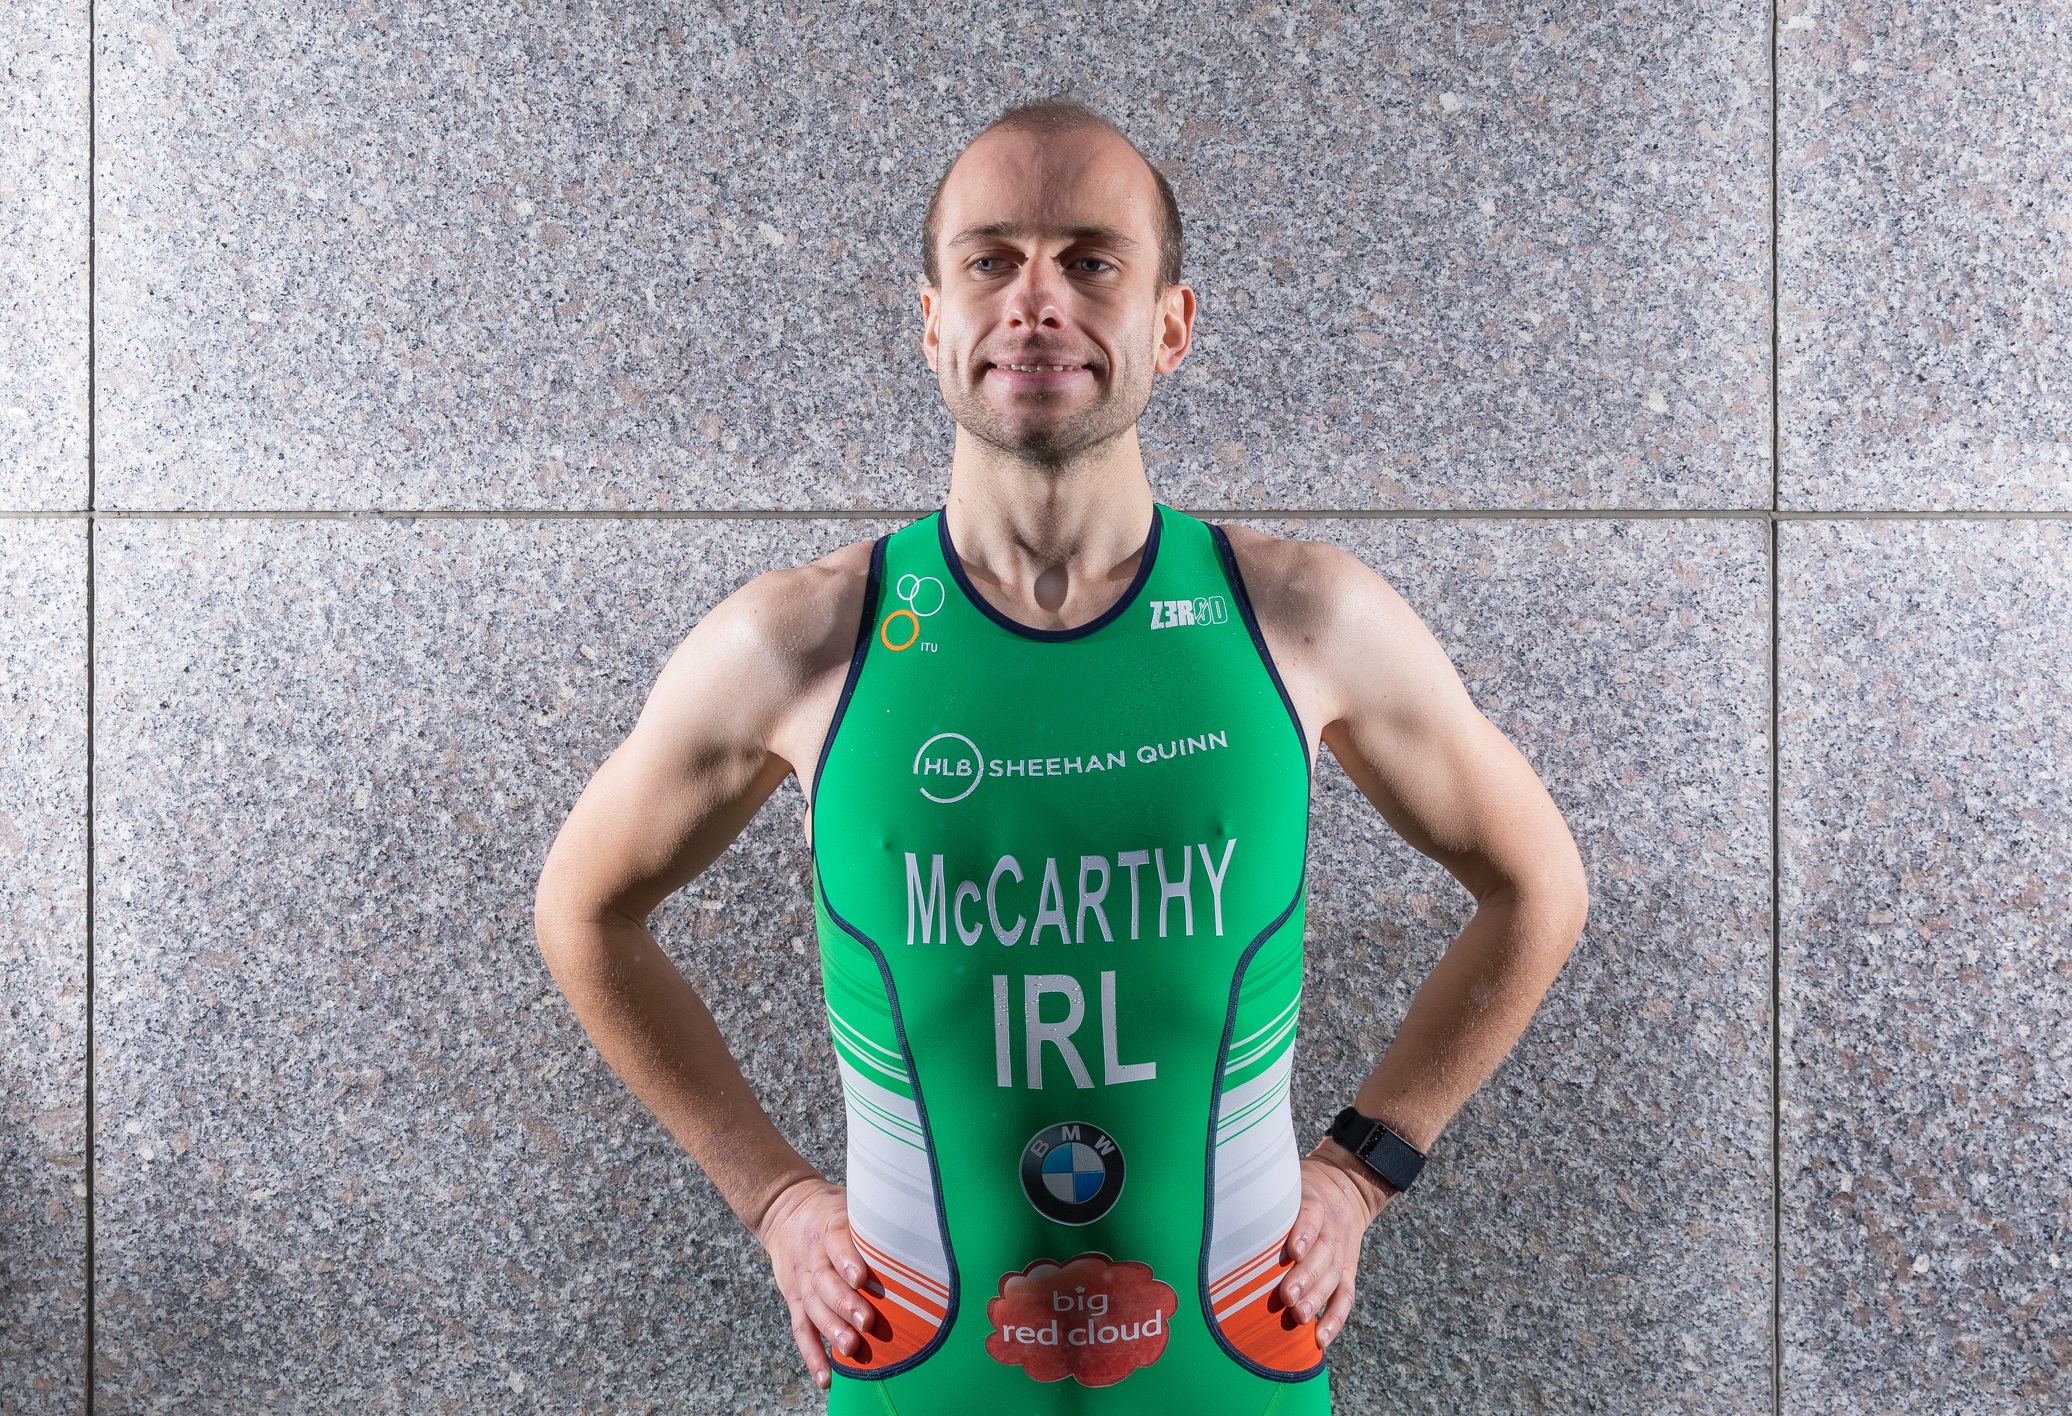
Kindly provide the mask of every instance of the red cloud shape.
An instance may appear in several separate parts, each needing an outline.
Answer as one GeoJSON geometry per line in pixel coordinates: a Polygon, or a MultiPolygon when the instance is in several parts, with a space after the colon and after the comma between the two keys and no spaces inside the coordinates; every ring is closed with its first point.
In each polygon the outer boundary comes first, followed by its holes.
{"type": "Polygon", "coordinates": [[[1102,1253],[1085,1253],[1062,1263],[1042,1258],[1018,1273],[1003,1274],[998,1296],[988,1301],[987,1316],[994,1329],[985,1342],[987,1353],[1001,1363],[1020,1366],[1037,1382],[1054,1382],[1069,1376],[1087,1388],[1118,1384],[1133,1371],[1156,1362],[1165,1349],[1178,1299],[1174,1289],[1155,1278],[1148,1264],[1112,1261],[1102,1253]]]}

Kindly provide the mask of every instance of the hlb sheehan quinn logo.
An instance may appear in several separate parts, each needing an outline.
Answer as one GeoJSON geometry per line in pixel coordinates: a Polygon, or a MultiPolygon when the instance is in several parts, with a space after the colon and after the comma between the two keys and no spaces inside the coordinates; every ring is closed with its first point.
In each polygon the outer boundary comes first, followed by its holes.
{"type": "Polygon", "coordinates": [[[934,651],[933,642],[921,642],[922,620],[936,614],[943,607],[946,592],[939,579],[911,574],[902,576],[895,586],[895,593],[905,606],[887,613],[881,622],[879,636],[885,648],[897,654],[918,645],[925,651],[934,651]]]}
{"type": "Polygon", "coordinates": [[[1075,1226],[1092,1223],[1107,1213],[1120,1197],[1126,1177],[1121,1149],[1105,1131],[1088,1123],[1078,1122],[1047,1126],[1030,1139],[1021,1156],[1019,1170],[1024,1193],[1037,1212],[1058,1223],[1075,1226]]]}
{"type": "Polygon", "coordinates": [[[941,732],[926,740],[917,752],[912,770],[920,780],[920,792],[932,802],[947,804],[961,801],[975,790],[984,775],[985,758],[970,738],[956,732],[941,732]]]}

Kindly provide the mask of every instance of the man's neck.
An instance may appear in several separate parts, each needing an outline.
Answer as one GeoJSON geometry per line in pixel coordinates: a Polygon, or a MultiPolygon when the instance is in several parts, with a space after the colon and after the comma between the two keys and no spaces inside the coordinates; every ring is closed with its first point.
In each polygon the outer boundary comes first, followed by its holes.
{"type": "Polygon", "coordinates": [[[950,539],[969,579],[995,607],[1017,621],[1037,628],[1071,628],[1098,618],[1125,591],[1139,567],[1153,513],[1153,501],[1134,429],[1062,465],[1031,462],[983,442],[958,428],[946,514],[950,539]]]}

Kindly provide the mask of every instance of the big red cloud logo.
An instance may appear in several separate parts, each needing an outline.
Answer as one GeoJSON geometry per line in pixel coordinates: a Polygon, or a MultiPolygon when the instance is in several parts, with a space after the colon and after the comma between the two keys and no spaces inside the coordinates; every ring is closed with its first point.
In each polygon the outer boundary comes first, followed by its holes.
{"type": "Polygon", "coordinates": [[[1003,1275],[998,1296],[988,1301],[986,1314],[994,1330],[986,1339],[986,1351],[998,1362],[1022,1367],[1037,1382],[1054,1382],[1069,1376],[1085,1387],[1107,1387],[1160,1359],[1179,1303],[1174,1289],[1155,1278],[1148,1264],[1112,1261],[1102,1253],[1085,1253],[1063,1263],[1039,1259],[1020,1272],[1003,1275]]]}

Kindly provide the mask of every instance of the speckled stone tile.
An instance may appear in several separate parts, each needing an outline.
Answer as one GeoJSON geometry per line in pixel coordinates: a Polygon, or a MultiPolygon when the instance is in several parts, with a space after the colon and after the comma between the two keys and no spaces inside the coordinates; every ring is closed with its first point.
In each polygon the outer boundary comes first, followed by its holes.
{"type": "Polygon", "coordinates": [[[2072,227],[2065,174],[2072,129],[2072,29],[2057,5],[1939,6],[1781,0],[1779,46],[1782,504],[1801,508],[2072,508],[2072,227]]]}
{"type": "Polygon", "coordinates": [[[1179,504],[1228,507],[1563,506],[1731,507],[1769,504],[1767,10],[1745,0],[1549,17],[1500,5],[1256,7],[1246,3],[1044,11],[899,3],[528,5],[324,7],[319,15],[237,0],[209,7],[103,0],[100,482],[112,507],[921,507],[941,500],[950,429],[917,347],[917,227],[934,179],[960,144],[1002,106],[1067,90],[1109,109],[1173,175],[1191,225],[1189,268],[1205,307],[1190,369],[1155,398],[1145,432],[1162,494],[1179,504]]]}
{"type": "MultiPolygon", "coordinates": [[[[761,1411],[814,1405],[763,1258],[698,1171],[595,1054],[542,962],[532,932],[532,896],[546,849],[585,780],[630,727],[664,658],[700,614],[752,574],[875,532],[854,522],[104,521],[98,591],[97,1411],[761,1411]]],[[[839,1170],[841,1105],[818,997],[796,791],[787,788],[721,863],[657,914],[658,934],[705,993],[761,1095],[808,1156],[839,1170]]]]}
{"type": "MultiPolygon", "coordinates": [[[[1575,834],[1593,888],[1589,926],[1519,1048],[1443,1134],[1423,1180],[1371,1233],[1355,1317],[1330,1354],[1345,1412],[1769,1412],[1771,1171],[1768,590],[1766,536],[1757,522],[1643,521],[1288,523],[1289,532],[1340,543],[1384,574],[1446,647],[1476,702],[1533,763],[1575,834]]],[[[1321,769],[1311,836],[1310,956],[1296,1085],[1299,1134],[1317,1137],[1387,1045],[1415,989],[1473,910],[1467,891],[1396,837],[1327,756],[1321,769]]]]}
{"type": "Polygon", "coordinates": [[[87,529],[81,520],[0,520],[0,1412],[8,1416],[69,1416],[84,1406],[86,1346],[86,729],[87,693],[86,641],[87,529]]]}
{"type": "Polygon", "coordinates": [[[2072,538],[2062,523],[1790,523],[1781,528],[1783,1323],[1786,1409],[1812,1416],[1899,1412],[2056,1413],[2072,1407],[2072,941],[2066,923],[2072,908],[2072,688],[2065,671],[2072,617],[2072,538]]]}
{"type": "MultiPolygon", "coordinates": [[[[692,1167],[587,1048],[530,942],[529,898],[538,862],[572,795],[630,721],[663,655],[697,614],[750,572],[856,535],[855,524],[108,522],[101,577],[100,1162],[99,1406],[111,1412],[196,1402],[318,1412],[352,1399],[412,1409],[759,1410],[811,1404],[761,1259],[692,1167]]],[[[1429,1179],[1376,1237],[1360,1318],[1333,1358],[1346,1409],[1532,1409],[1618,1395],[1654,1409],[1745,1410],[1766,1359],[1767,964],[1762,536],[1752,524],[1309,523],[1380,565],[1447,642],[1479,700],[1533,758],[1573,821],[1597,889],[1591,932],[1523,1049],[1448,1134],[1429,1179]],[[1419,1272],[1414,1296],[1380,1275],[1419,1272]]],[[[838,1165],[839,1108],[814,994],[795,795],[785,795],[720,866],[661,912],[661,935],[708,994],[760,1092],[812,1157],[838,1165]]],[[[1462,913],[1464,899],[1325,769],[1317,816],[1312,978],[1300,1097],[1312,1133],[1364,1067],[1462,913]]]]}
{"type": "Polygon", "coordinates": [[[86,503],[86,384],[88,241],[89,32],[86,0],[10,0],[0,11],[0,254],[0,437],[0,510],[80,509],[86,503]]]}

